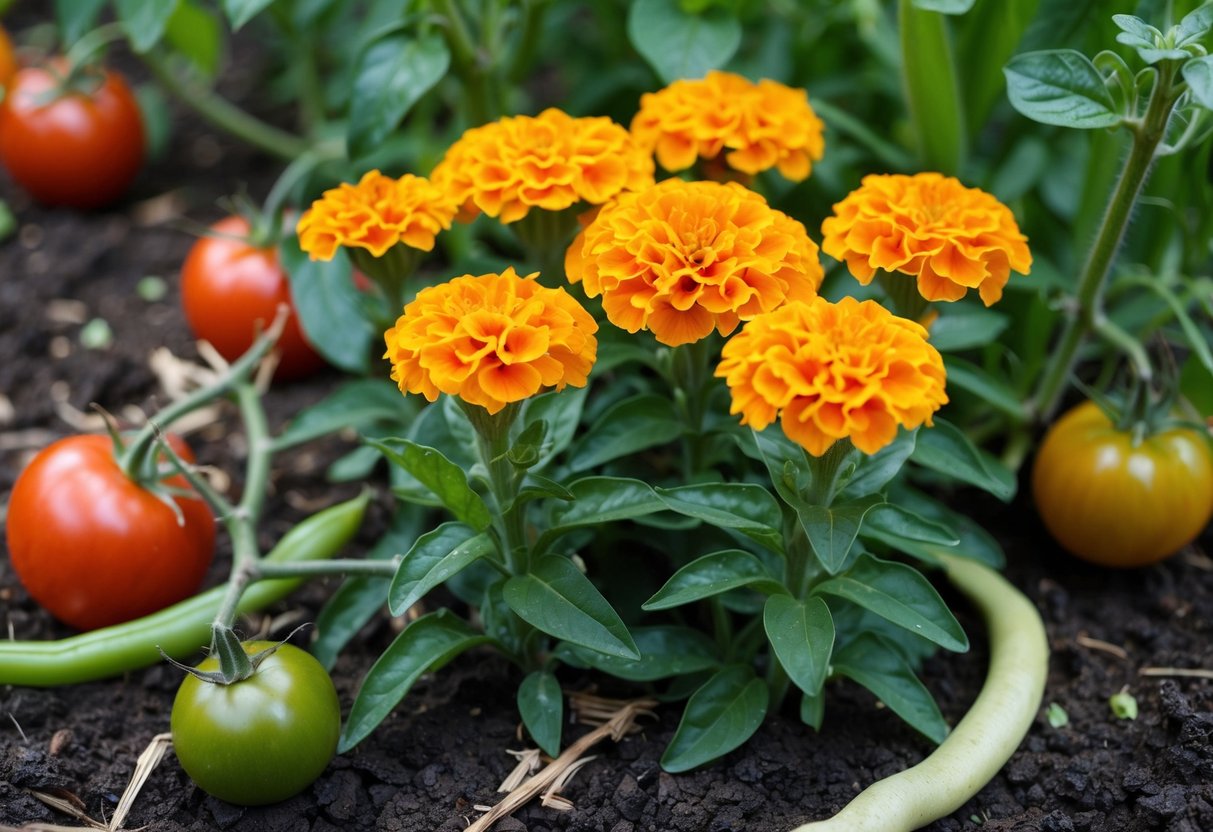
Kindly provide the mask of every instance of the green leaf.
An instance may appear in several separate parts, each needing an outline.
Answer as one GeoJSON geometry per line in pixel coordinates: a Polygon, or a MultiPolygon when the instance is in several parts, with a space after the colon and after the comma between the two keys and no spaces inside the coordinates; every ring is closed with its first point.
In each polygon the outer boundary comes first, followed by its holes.
{"type": "Polygon", "coordinates": [[[950,15],[961,15],[967,13],[973,6],[976,0],[912,0],[913,6],[918,9],[950,15]]]}
{"type": "Polygon", "coordinates": [[[954,352],[981,346],[994,342],[1009,324],[1010,318],[1003,313],[977,306],[957,304],[950,304],[947,311],[943,312],[931,325],[929,332],[929,341],[941,352],[954,352]]]}
{"type": "Polygon", "coordinates": [[[920,465],[982,489],[1006,503],[1014,497],[1017,485],[1014,474],[990,455],[976,448],[962,431],[943,419],[935,418],[933,428],[919,430],[917,444],[911,459],[920,465]]]}
{"type": "Polygon", "coordinates": [[[1182,71],[1183,78],[1189,86],[1189,93],[1196,102],[1208,110],[1213,110],[1213,56],[1205,56],[1187,61],[1183,66],[1182,71]]]}
{"type": "Polygon", "coordinates": [[[1092,62],[1080,52],[1070,49],[1026,52],[1013,58],[1004,69],[1011,103],[1022,115],[1041,123],[1083,129],[1109,128],[1121,124],[1122,118],[1102,77],[1092,62]]]}
{"type": "Polygon", "coordinates": [[[1178,24],[1176,46],[1184,46],[1197,41],[1204,37],[1213,26],[1213,4],[1205,3],[1186,15],[1178,24]]]}
{"type": "Polygon", "coordinates": [[[1002,71],[1004,64],[1019,49],[1022,37],[1035,16],[1042,0],[987,0],[976,5],[970,13],[955,22],[957,65],[965,69],[958,75],[969,135],[976,136],[985,124],[993,107],[1004,99],[1006,85],[1002,71]]]}
{"type": "Polygon", "coordinates": [[[764,629],[776,656],[791,680],[808,696],[820,693],[827,674],[835,637],[835,629],[828,606],[821,598],[814,597],[801,601],[786,595],[773,595],[767,599],[763,614],[764,629]]]}
{"type": "Polygon", "coordinates": [[[54,0],[55,15],[60,31],[61,40],[65,47],[70,47],[84,34],[95,27],[99,15],[108,0],[54,0]]]}
{"type": "Polygon", "coordinates": [[[642,394],[615,403],[605,410],[576,445],[570,456],[569,467],[574,472],[581,472],[618,458],[677,439],[683,433],[683,422],[676,411],[669,396],[655,394],[642,394]]]}
{"type": "Polygon", "coordinates": [[[437,528],[418,538],[409,551],[405,554],[391,583],[388,594],[389,608],[393,615],[401,615],[429,592],[481,558],[493,555],[496,551],[493,540],[488,534],[480,533],[460,523],[444,523],[437,528]]]}
{"type": "Polygon", "coordinates": [[[517,692],[517,704],[523,723],[533,739],[545,753],[553,757],[559,757],[563,719],[563,695],[559,682],[552,673],[544,671],[533,671],[525,677],[517,692]]]}
{"type": "Polygon", "coordinates": [[[576,666],[587,666],[623,680],[645,682],[715,670],[719,664],[716,643],[700,631],[687,627],[667,625],[663,626],[637,627],[630,632],[641,655],[640,659],[624,659],[565,643],[560,644],[555,652],[558,657],[576,666]]]}
{"type": "Polygon", "coordinates": [[[1113,14],[1111,20],[1122,31],[1116,37],[1117,42],[1134,47],[1144,47],[1155,49],[1163,37],[1161,32],[1138,17],[1126,14],[1113,14]]]}
{"type": "Polygon", "coordinates": [[[862,635],[835,652],[832,665],[835,672],[856,682],[869,690],[912,727],[936,743],[941,743],[947,736],[949,729],[932,696],[914,674],[908,663],[895,648],[876,636],[862,635]]]}
{"type": "Polygon", "coordinates": [[[179,0],[115,0],[115,7],[117,18],[127,35],[135,52],[146,52],[161,41],[170,19],[176,10],[179,0]]]}
{"type": "Polygon", "coordinates": [[[1024,406],[1018,393],[1004,381],[971,362],[952,356],[948,356],[944,359],[948,386],[965,390],[999,411],[1015,418],[1023,418],[1024,406]]]}
{"type": "Polygon", "coordinates": [[[513,611],[526,621],[547,634],[606,654],[634,660],[641,657],[626,626],[607,600],[568,557],[549,555],[541,558],[528,574],[511,577],[504,586],[504,599],[513,611]]]}
{"type": "Polygon", "coordinates": [[[843,500],[863,498],[879,492],[899,473],[916,446],[916,431],[899,430],[896,439],[874,454],[861,454],[854,472],[846,481],[839,495],[843,500]]]}
{"type": "Polygon", "coordinates": [[[491,640],[486,636],[476,631],[449,610],[441,609],[416,620],[406,627],[372,666],[363,681],[345,724],[338,747],[338,753],[346,753],[373,731],[378,725],[399,703],[422,674],[437,670],[461,653],[491,640]]]}
{"type": "Polygon", "coordinates": [[[742,587],[750,586],[768,594],[784,592],[784,588],[771,574],[763,563],[751,553],[737,549],[728,549],[705,555],[680,568],[658,591],[642,605],[643,609],[651,611],[671,608],[742,587]]]}
{"type": "Polygon", "coordinates": [[[543,420],[537,420],[528,424],[516,439],[512,441],[506,455],[511,464],[522,469],[528,469],[538,463],[542,446],[547,432],[547,423],[543,420]]]}
{"type": "Polygon", "coordinates": [[[541,420],[549,426],[546,435],[547,442],[532,470],[541,469],[571,444],[580,423],[581,415],[588,392],[588,387],[578,388],[567,387],[561,391],[553,391],[528,399],[524,405],[520,421],[526,426],[541,420]]]}
{"type": "Polygon", "coordinates": [[[700,14],[690,14],[683,10],[677,0],[635,0],[630,6],[627,23],[629,41],[646,60],[665,84],[683,78],[701,78],[710,70],[724,66],[741,45],[742,27],[737,18],[724,8],[713,7],[700,14]]]}
{"type": "Polygon", "coordinates": [[[876,614],[897,625],[952,651],[962,652],[968,649],[967,636],[935,589],[919,571],[905,564],[881,560],[869,555],[862,555],[846,573],[827,579],[813,589],[814,594],[827,594],[847,600],[876,614]]]}
{"type": "Polygon", "coordinates": [[[168,22],[164,37],[174,50],[184,56],[207,78],[213,78],[217,73],[223,45],[223,31],[217,17],[208,9],[191,0],[178,0],[178,7],[168,22]]]}
{"type": "Polygon", "coordinates": [[[820,731],[824,716],[824,692],[820,692],[815,695],[803,694],[801,699],[800,712],[801,721],[816,731],[820,731]]]}
{"type": "Polygon", "coordinates": [[[375,151],[406,115],[413,105],[445,76],[450,64],[450,53],[444,38],[437,34],[416,38],[395,34],[373,43],[363,54],[357,68],[351,98],[348,140],[351,157],[356,158],[375,151]]]}
{"type": "MultiPolygon", "coordinates": [[[[331,670],[340,651],[359,630],[386,604],[387,589],[382,578],[356,576],[348,578],[333,592],[316,618],[315,627],[316,637],[309,650],[327,670],[331,670]]],[[[367,560],[387,560],[408,549],[422,530],[425,512],[409,505],[399,505],[394,513],[387,531],[365,555],[367,560]]]]}
{"type": "Polygon", "coordinates": [[[8,204],[2,199],[0,199],[0,242],[2,242],[12,235],[17,227],[17,222],[16,218],[8,204]]]}
{"type": "Polygon", "coordinates": [[[574,493],[560,483],[532,473],[528,475],[515,500],[516,504],[536,499],[549,498],[569,502],[575,501],[576,497],[574,493]]]}
{"type": "Polygon", "coordinates": [[[763,486],[747,483],[708,483],[670,488],[655,488],[657,495],[668,509],[728,531],[735,531],[752,539],[774,552],[782,552],[782,512],[776,499],[763,486]]]}
{"type": "Polygon", "coordinates": [[[1213,416],[1213,372],[1202,364],[1195,355],[1189,355],[1183,365],[1180,375],[1179,387],[1182,394],[1192,405],[1203,418],[1207,419],[1213,416]]]}
{"type": "Polygon", "coordinates": [[[690,697],[677,730],[660,761],[662,768],[671,773],[683,772],[709,762],[737,748],[749,739],[762,723],[767,711],[769,695],[766,684],[748,666],[734,665],[718,671],[690,697]]]}
{"type": "Polygon", "coordinates": [[[884,501],[879,495],[872,495],[847,503],[841,503],[826,507],[805,504],[795,507],[802,526],[819,560],[829,573],[833,575],[844,569],[849,561],[852,548],[867,513],[884,501]]]}
{"type": "Polygon", "coordinates": [[[377,341],[382,348],[382,335],[363,314],[361,296],[353,282],[349,258],[339,256],[330,261],[312,261],[301,251],[296,235],[289,235],[280,246],[281,261],[290,278],[292,301],[309,341],[325,359],[339,368],[358,375],[368,375],[371,367],[371,346],[377,341]]]}
{"type": "Polygon", "coordinates": [[[541,535],[535,548],[542,550],[559,536],[574,528],[589,525],[597,525],[635,518],[664,509],[665,505],[648,484],[635,479],[606,477],[587,477],[569,484],[568,489],[576,498],[564,511],[557,513],[551,527],[541,535]]]}
{"type": "Polygon", "coordinates": [[[926,11],[921,4],[901,0],[899,8],[902,72],[908,106],[915,132],[921,161],[927,168],[949,174],[957,174],[965,156],[966,135],[954,58],[946,20],[938,11],[926,11]]]}
{"type": "Polygon", "coordinates": [[[436,495],[443,505],[461,522],[478,531],[484,531],[491,523],[491,515],[483,499],[471,488],[465,471],[435,449],[399,437],[382,440],[368,439],[368,444],[378,449],[394,464],[399,465],[436,495]]]}
{"type": "Polygon", "coordinates": [[[418,410],[417,398],[403,396],[395,383],[377,379],[356,379],[343,384],[321,401],[302,410],[289,422],[286,428],[274,441],[275,450],[281,450],[324,435],[348,428],[360,431],[379,425],[404,425],[416,417],[418,410]]]}
{"type": "Polygon", "coordinates": [[[233,31],[239,30],[250,20],[270,5],[274,0],[223,0],[222,4],[224,12],[230,22],[233,31]]]}
{"type": "Polygon", "coordinates": [[[875,537],[893,546],[905,541],[932,544],[937,547],[949,548],[956,546],[960,540],[954,532],[943,524],[925,518],[897,504],[890,502],[877,507],[865,519],[861,535],[875,537]]]}
{"type": "MultiPolygon", "coordinates": [[[[950,554],[979,561],[995,569],[1001,569],[1005,564],[1005,556],[999,542],[974,520],[952,509],[943,503],[909,487],[902,486],[894,489],[889,498],[896,505],[939,523],[959,535],[959,542],[945,551],[950,554]]],[[[938,553],[927,546],[928,555],[933,561],[938,553]]]]}

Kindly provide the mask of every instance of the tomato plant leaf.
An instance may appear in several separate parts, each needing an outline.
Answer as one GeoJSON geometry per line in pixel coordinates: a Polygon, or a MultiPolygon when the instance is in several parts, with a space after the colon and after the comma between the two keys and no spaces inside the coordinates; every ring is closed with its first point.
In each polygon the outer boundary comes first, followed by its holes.
{"type": "Polygon", "coordinates": [[[389,609],[393,615],[401,615],[430,591],[481,558],[491,556],[495,551],[495,544],[488,534],[479,532],[461,523],[444,523],[437,528],[419,537],[403,557],[388,590],[389,609]]]}
{"type": "Polygon", "coordinates": [[[337,753],[347,752],[368,736],[399,703],[422,674],[438,669],[461,653],[490,640],[447,609],[441,609],[417,619],[405,628],[373,665],[363,680],[342,732],[337,753]]]}
{"type": "Polygon", "coordinates": [[[222,0],[223,10],[229,21],[233,31],[237,31],[271,4],[274,0],[222,0]]]}
{"type": "Polygon", "coordinates": [[[1023,115],[1040,123],[1083,129],[1109,128],[1119,125],[1122,119],[1099,71],[1085,55],[1072,49],[1029,52],[1015,56],[1004,68],[1011,104],[1023,115]]]}
{"type": "Polygon", "coordinates": [[[330,363],[344,370],[360,375],[369,375],[372,342],[382,341],[382,335],[363,314],[361,293],[355,287],[348,258],[339,255],[330,261],[313,261],[301,250],[296,235],[288,235],[279,248],[282,263],[290,278],[292,301],[308,340],[330,363]]]}
{"type": "Polygon", "coordinates": [[[185,57],[207,78],[213,78],[217,73],[224,40],[224,34],[217,16],[193,0],[178,0],[177,9],[168,21],[164,36],[167,43],[176,51],[185,57]]]}
{"type": "Polygon", "coordinates": [[[517,704],[524,725],[536,743],[544,752],[553,757],[559,757],[563,719],[563,694],[559,682],[552,673],[544,671],[533,671],[524,678],[517,691],[517,704]]]}
{"type": "Polygon", "coordinates": [[[826,594],[845,599],[949,650],[963,652],[969,648],[967,636],[937,591],[918,570],[905,564],[882,560],[866,554],[860,556],[847,572],[828,579],[814,587],[813,594],[826,594]]]}
{"type": "Polygon", "coordinates": [[[1013,473],[989,454],[975,447],[962,431],[947,421],[936,417],[933,427],[919,430],[916,447],[911,457],[915,463],[986,491],[1004,502],[1008,502],[1013,498],[1017,488],[1017,482],[1013,473]]]}
{"type": "Polygon", "coordinates": [[[592,583],[569,558],[557,555],[541,557],[527,574],[512,577],[506,581],[503,591],[505,601],[514,612],[526,621],[547,634],[606,654],[633,660],[640,659],[640,654],[626,626],[610,604],[592,583]]]}
{"type": "Polygon", "coordinates": [[[540,536],[536,549],[542,550],[559,536],[576,527],[609,523],[627,519],[632,519],[664,509],[665,505],[649,485],[639,480],[610,477],[587,477],[569,484],[568,489],[575,499],[562,510],[555,512],[553,521],[548,529],[540,536]]]}
{"type": "Polygon", "coordinates": [[[357,158],[375,150],[407,114],[414,104],[444,77],[450,65],[450,54],[445,40],[438,33],[417,38],[396,33],[371,44],[362,55],[357,69],[353,87],[347,139],[352,157],[357,158]]]}
{"type": "Polygon", "coordinates": [[[702,78],[708,71],[725,65],[741,45],[742,27],[737,18],[726,9],[713,7],[696,14],[686,12],[676,0],[637,0],[630,5],[627,26],[629,40],[666,84],[684,78],[702,78]]]}
{"type": "Polygon", "coordinates": [[[776,553],[783,552],[782,533],[782,512],[778,503],[766,488],[752,483],[710,483],[667,488],[655,488],[656,493],[666,508],[725,530],[739,532],[776,553]]]}
{"type": "Polygon", "coordinates": [[[54,0],[55,13],[60,32],[60,37],[65,47],[70,47],[84,34],[95,27],[99,15],[108,0],[54,0]]]}
{"type": "MultiPolygon", "coordinates": [[[[315,624],[316,637],[309,650],[327,670],[331,670],[341,650],[357,633],[386,603],[387,593],[382,578],[355,576],[346,579],[330,596],[317,616],[315,624]]],[[[398,504],[391,519],[388,529],[364,556],[370,560],[387,560],[406,550],[423,530],[426,517],[426,511],[407,504],[398,504]]]]}
{"type": "Polygon", "coordinates": [[[751,553],[738,549],[728,549],[704,555],[679,569],[658,591],[642,605],[643,609],[651,611],[671,608],[749,585],[768,594],[785,592],[781,583],[774,578],[763,563],[751,553]]]}
{"type": "Polygon", "coordinates": [[[896,649],[879,637],[868,635],[862,635],[835,651],[832,667],[836,673],[851,679],[869,690],[912,727],[934,742],[941,743],[947,736],[949,729],[932,695],[915,675],[907,662],[896,649]]]}
{"type": "Polygon", "coordinates": [[[755,676],[752,668],[742,665],[732,665],[717,672],[690,697],[676,732],[661,758],[662,768],[671,773],[684,772],[711,761],[742,745],[759,727],[767,712],[769,695],[766,683],[755,676]]]}
{"type": "Polygon", "coordinates": [[[636,627],[630,632],[641,655],[639,659],[625,659],[586,649],[566,642],[558,645],[554,654],[569,664],[580,667],[590,667],[621,679],[644,682],[714,670],[719,666],[719,659],[715,642],[700,631],[687,627],[670,625],[636,627]]]}
{"type": "Polygon", "coordinates": [[[835,637],[835,629],[828,606],[820,597],[811,597],[803,601],[784,595],[772,595],[767,599],[763,612],[764,629],[776,657],[792,681],[807,695],[819,694],[826,678],[835,637]]]}
{"type": "Polygon", "coordinates": [[[576,444],[570,454],[569,467],[574,472],[581,472],[601,465],[606,462],[649,448],[671,442],[682,434],[684,426],[669,395],[641,394],[615,403],[604,411],[576,444]]]}
{"type": "Polygon", "coordinates": [[[1196,102],[1208,110],[1213,110],[1213,56],[1205,56],[1187,61],[1183,66],[1182,71],[1183,78],[1189,86],[1189,93],[1196,102]]]}
{"type": "Polygon", "coordinates": [[[382,440],[368,439],[368,444],[378,449],[393,463],[400,466],[429,489],[458,520],[478,531],[484,531],[491,523],[491,515],[485,502],[470,486],[466,472],[437,450],[402,438],[390,438],[382,440]]]}
{"type": "Polygon", "coordinates": [[[115,9],[117,18],[127,35],[135,52],[146,52],[161,41],[170,19],[176,10],[179,0],[115,0],[115,9]]]}

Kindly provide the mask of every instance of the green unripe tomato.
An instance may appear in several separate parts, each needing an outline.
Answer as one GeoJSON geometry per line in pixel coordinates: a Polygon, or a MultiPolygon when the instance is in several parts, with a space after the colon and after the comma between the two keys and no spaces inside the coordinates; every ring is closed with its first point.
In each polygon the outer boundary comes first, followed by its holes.
{"type": "MultiPolygon", "coordinates": [[[[304,651],[285,643],[263,661],[250,678],[226,686],[187,676],[178,691],[172,708],[171,725],[174,749],[183,769],[199,787],[213,796],[237,805],[262,805],[281,801],[302,791],[318,778],[335,754],[341,724],[340,705],[331,678],[318,661],[304,651]]],[[[271,646],[272,642],[256,641],[242,645],[249,655],[271,646]]],[[[211,656],[196,666],[201,671],[218,670],[218,659],[211,656]]]]}

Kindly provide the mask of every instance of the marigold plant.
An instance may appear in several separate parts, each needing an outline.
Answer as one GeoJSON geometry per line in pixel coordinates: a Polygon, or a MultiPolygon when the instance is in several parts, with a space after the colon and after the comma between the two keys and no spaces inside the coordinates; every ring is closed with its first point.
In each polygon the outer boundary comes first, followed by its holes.
{"type": "Polygon", "coordinates": [[[398,243],[426,252],[433,250],[437,233],[449,228],[456,212],[456,204],[446,194],[427,179],[409,174],[396,180],[372,169],[356,184],[344,183],[325,192],[303,215],[297,225],[300,246],[314,260],[331,260],[339,246],[367,250],[373,257],[380,257],[398,243]]]}
{"type": "Polygon", "coordinates": [[[511,116],[467,131],[450,148],[430,176],[462,210],[461,218],[472,219],[481,211],[508,224],[524,218],[532,207],[556,212],[580,203],[602,204],[622,191],[642,189],[653,183],[654,166],[652,160],[623,127],[604,117],[574,118],[553,107],[536,116],[511,116]]]}
{"type": "Polygon", "coordinates": [[[728,166],[750,175],[775,167],[787,178],[798,182],[808,177],[813,163],[824,155],[823,125],[810,104],[805,91],[765,79],[756,83],[736,74],[712,70],[701,80],[678,80],[658,92],[642,95],[639,111],[631,123],[632,134],[643,147],[656,154],[658,163],[669,172],[688,168],[699,158],[714,159],[724,150],[728,166]]]}
{"type": "Polygon", "coordinates": [[[386,354],[392,365],[391,377],[405,393],[420,393],[433,402],[441,391],[493,413],[548,388],[561,389],[567,384],[582,388],[597,356],[596,322],[565,290],[545,288],[535,280],[538,273],[520,277],[509,267],[502,274],[465,275],[421,291],[385,336],[386,354]]]}
{"type": "Polygon", "coordinates": [[[916,276],[918,292],[928,301],[957,301],[974,287],[987,307],[1000,300],[1011,269],[1027,275],[1033,258],[1011,211],[993,196],[979,189],[965,187],[957,179],[932,172],[911,175],[867,175],[858,188],[834,206],[834,215],[824,220],[822,250],[846,264],[852,274],[865,286],[879,270],[916,276]]]}
{"type": "Polygon", "coordinates": [[[643,192],[626,194],[602,209],[567,251],[565,265],[570,282],[583,282],[587,296],[602,296],[605,313],[613,324],[628,331],[651,330],[660,342],[672,346],[698,341],[715,329],[723,335],[731,334],[741,322],[792,299],[807,300],[815,295],[823,277],[816,246],[801,223],[768,206],[763,197],[735,183],[693,182],[671,179],[643,192]]]}
{"type": "Polygon", "coordinates": [[[947,402],[944,366],[939,352],[926,341],[927,331],[917,323],[895,316],[876,302],[845,297],[835,304],[817,296],[807,302],[791,302],[772,312],[756,317],[726,343],[715,375],[725,378],[732,395],[731,414],[742,414],[742,423],[760,431],[780,417],[785,435],[819,457],[836,441],[848,436],[856,447],[870,455],[894,440],[899,425],[911,429],[931,424],[932,414],[947,402]]]}

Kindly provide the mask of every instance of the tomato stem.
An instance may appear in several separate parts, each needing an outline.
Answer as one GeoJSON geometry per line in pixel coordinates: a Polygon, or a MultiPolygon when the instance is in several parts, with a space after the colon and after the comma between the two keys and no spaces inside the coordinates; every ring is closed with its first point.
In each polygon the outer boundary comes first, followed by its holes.
{"type": "MultiPolygon", "coordinates": [[[[1132,145],[1097,233],[1079,276],[1077,289],[1066,311],[1067,317],[1059,343],[1051,353],[1034,395],[1027,405],[1026,414],[1029,419],[1044,423],[1052,417],[1060,403],[1079,350],[1089,333],[1103,322],[1102,293],[1134,207],[1148,177],[1158,146],[1164,137],[1172,109],[1183,91],[1174,84],[1181,61],[1162,61],[1159,65],[1143,118],[1124,121],[1132,134],[1132,145]]],[[[1142,350],[1128,353],[1141,373],[1143,366],[1149,374],[1149,363],[1142,350]]],[[[1122,341],[1114,341],[1119,346],[1125,347],[1122,341]]]]}

